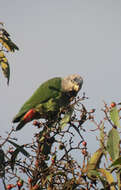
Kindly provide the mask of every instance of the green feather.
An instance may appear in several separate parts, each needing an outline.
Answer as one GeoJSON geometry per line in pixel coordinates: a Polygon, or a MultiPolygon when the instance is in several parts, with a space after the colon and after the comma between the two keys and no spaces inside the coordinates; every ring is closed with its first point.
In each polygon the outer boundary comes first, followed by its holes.
{"type": "MultiPolygon", "coordinates": [[[[59,99],[61,92],[61,78],[57,77],[59,78],[54,78],[47,81],[41,85],[40,86],[29,99],[29,100],[25,102],[25,103],[21,108],[19,112],[15,117],[13,120],[13,122],[19,122],[20,120],[26,112],[27,112],[31,109],[34,108],[38,110],[38,108],[40,113],[42,108],[46,109],[45,110],[45,111],[49,108],[47,107],[51,107],[52,103],[51,101],[54,101],[51,99],[59,99]]],[[[54,105],[53,108],[51,109],[54,109],[54,105]]]]}

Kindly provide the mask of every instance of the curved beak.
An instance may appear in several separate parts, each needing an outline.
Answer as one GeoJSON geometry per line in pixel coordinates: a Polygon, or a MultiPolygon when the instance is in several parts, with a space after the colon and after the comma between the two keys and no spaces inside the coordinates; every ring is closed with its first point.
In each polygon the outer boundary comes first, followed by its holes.
{"type": "Polygon", "coordinates": [[[75,84],[74,87],[74,91],[78,92],[79,90],[79,85],[75,84]]]}

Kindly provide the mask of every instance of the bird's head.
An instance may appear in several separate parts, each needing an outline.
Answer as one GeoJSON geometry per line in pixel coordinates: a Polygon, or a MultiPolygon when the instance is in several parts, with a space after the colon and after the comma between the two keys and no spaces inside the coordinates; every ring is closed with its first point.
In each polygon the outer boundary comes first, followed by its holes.
{"type": "Polygon", "coordinates": [[[62,87],[63,91],[67,92],[72,91],[74,91],[78,93],[78,92],[81,88],[83,83],[83,80],[81,76],[77,74],[72,74],[74,75],[70,75],[64,78],[63,77],[62,83],[62,87]]]}

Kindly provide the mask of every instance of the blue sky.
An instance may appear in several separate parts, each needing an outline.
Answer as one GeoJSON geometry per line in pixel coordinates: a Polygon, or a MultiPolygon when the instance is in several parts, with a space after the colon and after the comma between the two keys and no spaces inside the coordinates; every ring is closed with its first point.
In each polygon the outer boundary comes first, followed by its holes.
{"type": "MultiPolygon", "coordinates": [[[[80,95],[84,92],[90,98],[85,104],[90,108],[92,107],[97,108],[98,117],[103,117],[100,114],[100,110],[103,105],[103,99],[108,103],[112,101],[121,102],[121,91],[120,87],[121,75],[121,1],[119,0],[48,0],[23,0],[19,1],[15,0],[8,1],[6,0],[2,0],[0,4],[0,21],[5,22],[5,27],[10,34],[12,38],[20,48],[20,51],[8,55],[11,71],[10,84],[8,88],[5,80],[1,73],[0,82],[0,116],[0,133],[3,134],[10,129],[12,125],[11,121],[23,103],[31,96],[34,91],[41,83],[50,78],[57,76],[65,76],[69,74],[76,73],[80,74],[84,79],[84,83],[80,95]]],[[[16,135],[21,143],[30,141],[35,130],[29,125],[16,134],[16,135]]],[[[94,140],[90,146],[94,150],[95,137],[91,136],[94,140]]]]}

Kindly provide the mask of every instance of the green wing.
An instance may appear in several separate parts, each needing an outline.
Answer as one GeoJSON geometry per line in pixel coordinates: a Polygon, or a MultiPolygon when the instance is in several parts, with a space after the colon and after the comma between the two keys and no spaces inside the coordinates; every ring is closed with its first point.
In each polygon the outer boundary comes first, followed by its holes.
{"type": "Polygon", "coordinates": [[[28,100],[24,104],[21,108],[19,112],[15,117],[13,120],[13,122],[18,122],[25,113],[31,109],[36,107],[38,105],[46,102],[50,99],[53,98],[57,98],[59,95],[61,91],[61,78],[57,77],[59,78],[54,78],[47,81],[41,85],[40,86],[28,100]]]}

